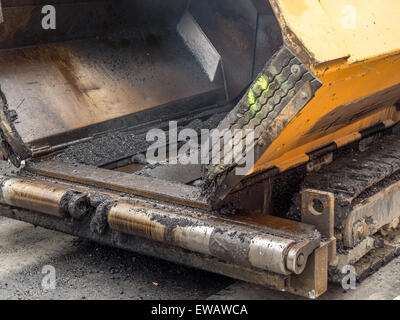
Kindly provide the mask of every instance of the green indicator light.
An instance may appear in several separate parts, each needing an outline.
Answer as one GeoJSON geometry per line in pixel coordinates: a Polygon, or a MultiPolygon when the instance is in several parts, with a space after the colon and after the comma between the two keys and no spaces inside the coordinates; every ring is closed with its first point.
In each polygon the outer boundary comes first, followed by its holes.
{"type": "Polygon", "coordinates": [[[250,88],[248,95],[248,102],[250,106],[255,104],[256,100],[254,93],[255,92],[251,89],[250,88]]]}

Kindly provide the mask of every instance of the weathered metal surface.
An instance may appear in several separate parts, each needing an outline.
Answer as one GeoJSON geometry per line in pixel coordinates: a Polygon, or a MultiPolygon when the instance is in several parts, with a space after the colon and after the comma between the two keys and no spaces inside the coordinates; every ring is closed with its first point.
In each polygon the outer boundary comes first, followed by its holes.
{"type": "Polygon", "coordinates": [[[292,246],[290,250],[287,255],[286,262],[286,267],[290,270],[299,275],[303,273],[308,264],[308,260],[312,254],[315,250],[319,250],[315,248],[316,242],[313,240],[307,240],[303,243],[298,243],[292,246]]]}
{"type": "Polygon", "coordinates": [[[315,226],[312,225],[278,217],[262,213],[255,213],[245,212],[247,213],[224,216],[216,216],[211,219],[220,219],[225,218],[245,225],[253,228],[257,227],[270,233],[283,237],[296,237],[296,239],[313,239],[313,234],[316,230],[315,226]]]}
{"type": "Polygon", "coordinates": [[[165,165],[161,165],[154,168],[146,168],[139,173],[142,175],[149,176],[157,179],[170,181],[182,183],[187,184],[199,179],[201,179],[203,174],[202,169],[202,165],[198,164],[189,164],[185,165],[181,164],[169,164],[165,165]]]}
{"type": "Polygon", "coordinates": [[[375,247],[375,239],[372,237],[367,237],[364,239],[356,245],[353,246],[352,249],[348,250],[349,251],[344,254],[338,254],[337,257],[338,259],[336,265],[335,263],[335,268],[338,270],[342,270],[342,268],[348,265],[353,265],[357,263],[358,261],[375,247]]]}
{"type": "MultiPolygon", "coordinates": [[[[310,172],[314,171],[318,171],[325,165],[330,164],[333,160],[333,153],[331,152],[329,153],[327,153],[321,157],[310,161],[307,164],[307,171],[310,172]]],[[[337,148],[336,144],[334,147],[335,148],[337,148]]]]}
{"type": "Polygon", "coordinates": [[[188,11],[194,18],[196,22],[221,57],[221,65],[223,80],[226,84],[226,92],[229,100],[236,98],[257,75],[261,70],[265,63],[279,48],[283,42],[278,23],[273,15],[272,9],[267,1],[260,3],[256,6],[250,0],[236,0],[234,6],[231,0],[204,0],[189,2],[188,11]],[[266,39],[258,36],[264,33],[270,36],[267,37],[268,45],[264,44],[266,39]],[[261,24],[261,17],[268,20],[269,24],[265,25],[261,24]],[[269,34],[272,32],[277,32],[275,37],[269,34]],[[258,60],[262,60],[261,64],[258,60]]]}
{"type": "Polygon", "coordinates": [[[263,183],[259,183],[253,185],[249,187],[230,194],[226,197],[221,205],[223,207],[228,207],[235,208],[238,212],[246,214],[251,214],[263,212],[262,211],[265,203],[264,198],[264,187],[263,183]]]}
{"type": "Polygon", "coordinates": [[[104,40],[88,40],[0,52],[0,75],[1,89],[8,102],[10,109],[16,110],[18,117],[16,128],[23,141],[33,150],[53,147],[100,133],[147,123],[149,127],[156,126],[161,119],[176,119],[202,108],[226,100],[223,86],[210,83],[190,53],[186,51],[180,39],[176,36],[167,41],[152,45],[146,42],[139,46],[139,40],[127,40],[127,45],[120,45],[117,39],[110,43],[104,40]],[[158,107],[162,107],[159,111],[150,110],[158,107]]]}
{"type": "MultiPolygon", "coordinates": [[[[145,124],[156,127],[160,119],[179,119],[197,110],[225,100],[224,86],[211,83],[184,44],[174,32],[168,33],[169,25],[174,25],[186,8],[186,1],[181,0],[165,3],[154,1],[143,7],[141,14],[130,1],[117,0],[112,2],[106,1],[53,1],[57,15],[57,29],[45,31],[42,27],[43,15],[40,10],[47,3],[2,1],[6,23],[0,27],[0,47],[14,49],[2,51],[0,55],[1,72],[0,76],[1,88],[10,106],[18,115],[17,132],[35,155],[64,147],[69,143],[84,139],[99,133],[145,124]],[[141,29],[142,14],[153,21],[151,29],[141,29]],[[161,8],[169,8],[169,19],[162,21],[157,16],[164,13],[161,8]],[[162,111],[149,110],[162,106],[162,111]],[[85,39],[80,41],[64,42],[73,39],[85,39]]],[[[29,158],[29,154],[15,149],[16,154],[22,159],[29,158]]],[[[13,141],[6,141],[12,146],[13,141]]]]}
{"type": "Polygon", "coordinates": [[[211,42],[204,33],[192,15],[187,11],[182,17],[177,27],[177,31],[196,58],[208,76],[211,82],[218,80],[215,78],[219,77],[218,81],[222,81],[222,64],[220,55],[211,42]]]}
{"type": "Polygon", "coordinates": [[[314,225],[322,234],[330,238],[334,236],[334,195],[333,193],[316,190],[306,189],[301,191],[302,197],[302,222],[314,225]]]}
{"type": "Polygon", "coordinates": [[[299,276],[293,276],[290,281],[291,281],[290,289],[288,291],[295,294],[307,297],[311,299],[315,299],[321,295],[327,290],[328,286],[328,244],[322,244],[320,248],[316,249],[310,257],[306,268],[303,273],[299,276]]]}
{"type": "Polygon", "coordinates": [[[153,256],[177,263],[201,269],[276,289],[280,291],[286,291],[309,298],[314,298],[323,293],[322,289],[322,277],[318,274],[327,270],[321,269],[321,263],[315,264],[314,257],[311,258],[303,275],[282,275],[266,271],[249,266],[245,267],[237,264],[233,264],[206,254],[197,253],[193,251],[170,245],[166,243],[151,241],[145,238],[121,233],[108,228],[105,233],[100,235],[96,233],[91,232],[89,227],[90,221],[89,215],[81,221],[71,220],[66,221],[50,215],[43,215],[29,210],[0,205],[0,215],[13,219],[21,220],[39,226],[67,233],[101,243],[147,255],[153,256]],[[308,293],[315,290],[315,296],[308,293]],[[312,263],[313,270],[309,270],[312,263]]]}
{"type": "Polygon", "coordinates": [[[386,187],[374,195],[364,200],[359,204],[355,205],[347,216],[345,223],[344,221],[343,238],[345,246],[351,248],[363,237],[374,234],[387,224],[400,217],[400,181],[386,187]]]}
{"type": "Polygon", "coordinates": [[[263,207],[262,212],[265,214],[271,214],[272,210],[272,202],[273,184],[273,180],[269,178],[268,180],[267,178],[263,184],[263,191],[264,195],[263,200],[263,207]]]}
{"type": "MultiPolygon", "coordinates": [[[[148,239],[162,242],[166,241],[166,226],[155,219],[154,210],[152,211],[148,208],[136,207],[128,203],[119,203],[112,206],[107,214],[107,222],[111,229],[124,233],[130,234],[147,238],[148,239]]],[[[157,215],[161,216],[160,211],[157,215]]]]}
{"type": "MultiPolygon", "coordinates": [[[[204,215],[200,219],[191,216],[175,214],[129,203],[120,202],[110,206],[109,212],[106,212],[108,225],[112,229],[124,233],[144,237],[151,240],[168,243],[189,250],[193,250],[200,253],[208,254],[226,261],[244,266],[250,266],[280,274],[288,274],[292,272],[299,274],[304,270],[308,257],[319,244],[319,239],[301,240],[297,244],[295,239],[285,238],[270,234],[258,232],[252,229],[250,225],[240,225],[228,220],[220,221],[204,215]],[[302,256],[303,260],[299,261],[298,256],[302,256]]],[[[104,211],[97,214],[103,215],[104,211]]]]}
{"type": "Polygon", "coordinates": [[[375,272],[380,268],[388,263],[393,259],[400,255],[400,244],[397,237],[393,241],[391,240],[385,241],[382,247],[376,248],[372,248],[371,251],[364,256],[354,264],[357,280],[361,281],[375,272]]]}
{"type": "Polygon", "coordinates": [[[367,237],[363,240],[346,254],[342,254],[338,255],[339,260],[337,266],[332,266],[329,271],[329,281],[341,283],[342,279],[349,273],[342,273],[342,268],[347,265],[352,265],[355,270],[355,274],[357,281],[363,281],[363,280],[400,255],[399,229],[393,231],[389,237],[376,235],[373,237],[367,237]]]}
{"type": "MultiPolygon", "coordinates": [[[[354,121],[361,119],[367,115],[386,106],[393,106],[400,98],[400,83],[378,92],[375,92],[369,95],[342,105],[320,118],[307,133],[308,136],[321,131],[328,133],[331,133],[340,128],[354,121]]],[[[359,131],[364,131],[366,128],[359,131]]]]}
{"type": "Polygon", "coordinates": [[[285,276],[249,267],[243,267],[226,262],[208,255],[201,254],[162,243],[151,241],[145,238],[125,235],[112,230],[101,236],[89,231],[88,221],[66,223],[55,217],[42,215],[28,210],[18,209],[0,205],[0,215],[6,217],[31,223],[35,225],[81,237],[89,240],[119,248],[132,251],[137,253],[162,259],[176,263],[200,269],[230,277],[244,281],[266,286],[281,291],[288,291],[290,283],[290,276],[285,276]]]}
{"type": "MultiPolygon", "coordinates": [[[[264,63],[282,42],[280,35],[268,37],[268,46],[264,42],[269,33],[266,28],[277,22],[267,1],[255,8],[251,1],[242,0],[232,7],[230,1],[204,1],[198,3],[181,0],[168,1],[154,0],[145,2],[120,0],[119,1],[53,1],[57,16],[57,27],[53,30],[42,29],[43,14],[41,10],[45,3],[4,1],[3,6],[5,21],[0,28],[0,48],[8,48],[0,53],[0,76],[1,88],[11,108],[18,113],[17,131],[34,156],[46,154],[103,133],[144,125],[149,129],[158,126],[161,120],[175,120],[190,116],[208,107],[233,101],[237,96],[253,79],[260,69],[260,59],[264,63]],[[195,17],[198,33],[192,34],[194,43],[203,37],[211,47],[215,47],[220,57],[214,66],[219,65],[219,76],[209,78],[201,64],[176,31],[180,20],[188,10],[195,17]],[[259,11],[265,24],[259,23],[259,11]],[[204,15],[203,8],[208,10],[204,15]]],[[[16,153],[22,160],[30,157],[16,149],[16,153]]],[[[189,31],[184,24],[178,28],[182,34],[189,31]]],[[[203,53],[204,59],[211,59],[209,50],[203,53]]]]}
{"type": "Polygon", "coordinates": [[[334,265],[336,262],[336,251],[337,251],[335,234],[334,230],[335,208],[334,209],[335,202],[334,193],[308,189],[304,189],[301,191],[302,199],[301,212],[302,222],[314,225],[320,233],[328,239],[329,263],[334,265]]]}
{"type": "Polygon", "coordinates": [[[27,209],[63,218],[67,217],[71,212],[74,217],[81,218],[87,211],[86,202],[82,203],[81,200],[85,196],[64,188],[52,185],[41,184],[33,181],[26,181],[19,179],[4,179],[0,187],[0,203],[27,209]]]}
{"type": "MultiPolygon", "coordinates": [[[[49,181],[41,181],[36,179],[32,181],[13,178],[5,178],[1,190],[2,197],[0,202],[15,207],[30,209],[62,218],[71,216],[78,220],[91,216],[90,212],[94,213],[91,223],[91,231],[98,234],[106,234],[108,226],[113,230],[184,248],[184,249],[210,255],[232,263],[246,267],[253,267],[281,274],[300,273],[304,270],[308,257],[319,244],[319,238],[312,227],[299,224],[293,233],[288,230],[280,230],[277,222],[270,227],[265,223],[258,225],[252,225],[248,223],[239,223],[226,217],[218,218],[202,213],[196,213],[189,210],[183,210],[179,213],[175,213],[168,209],[121,199],[117,196],[112,196],[91,191],[81,192],[80,187],[74,186],[67,188],[62,184],[53,184],[49,181]],[[275,233],[268,233],[268,228],[272,231],[276,227],[275,233]],[[101,222],[104,215],[105,221],[101,222]]],[[[290,222],[295,225],[299,223],[290,222]]]]}
{"type": "Polygon", "coordinates": [[[195,187],[153,178],[114,171],[83,165],[74,165],[66,163],[54,161],[44,161],[37,163],[31,163],[27,165],[26,169],[37,174],[45,176],[58,178],[69,181],[81,183],[86,185],[98,187],[121,192],[130,193],[141,196],[189,206],[206,210],[211,210],[211,206],[208,202],[208,199],[203,196],[200,189],[195,187]]]}

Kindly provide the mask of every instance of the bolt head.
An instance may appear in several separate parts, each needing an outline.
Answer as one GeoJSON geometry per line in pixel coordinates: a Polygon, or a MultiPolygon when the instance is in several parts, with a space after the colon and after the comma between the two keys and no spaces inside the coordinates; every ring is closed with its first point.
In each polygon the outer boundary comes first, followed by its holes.
{"type": "Polygon", "coordinates": [[[302,92],[301,94],[301,98],[304,100],[308,99],[309,97],[308,93],[306,92],[302,92]]]}
{"type": "Polygon", "coordinates": [[[291,68],[291,72],[294,74],[298,74],[301,70],[300,66],[298,65],[293,65],[291,68]]]}
{"type": "Polygon", "coordinates": [[[298,257],[296,262],[298,267],[302,267],[304,265],[305,261],[305,257],[303,253],[301,253],[298,257]]]}

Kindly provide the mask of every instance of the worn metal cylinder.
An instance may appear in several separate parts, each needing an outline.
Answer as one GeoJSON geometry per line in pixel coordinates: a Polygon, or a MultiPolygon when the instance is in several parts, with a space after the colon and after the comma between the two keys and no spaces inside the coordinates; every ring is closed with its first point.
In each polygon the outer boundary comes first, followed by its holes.
{"type": "Polygon", "coordinates": [[[249,267],[253,267],[284,275],[298,271],[288,269],[287,258],[291,248],[297,243],[293,240],[263,233],[245,226],[207,218],[203,216],[198,218],[164,211],[158,209],[139,206],[124,202],[113,205],[109,210],[107,218],[108,224],[111,229],[127,234],[143,237],[152,240],[171,244],[195,252],[213,256],[234,264],[249,267]]]}
{"type": "Polygon", "coordinates": [[[16,179],[8,179],[1,184],[0,193],[0,203],[8,205],[23,208],[59,217],[64,217],[68,216],[68,204],[70,200],[74,195],[74,193],[66,189],[33,182],[16,179]]]}

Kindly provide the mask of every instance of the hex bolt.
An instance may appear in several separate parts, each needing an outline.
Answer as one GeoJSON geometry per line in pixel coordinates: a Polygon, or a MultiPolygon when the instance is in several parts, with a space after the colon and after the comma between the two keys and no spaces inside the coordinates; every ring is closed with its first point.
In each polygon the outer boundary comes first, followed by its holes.
{"type": "Polygon", "coordinates": [[[301,70],[300,66],[298,65],[293,65],[291,68],[291,72],[294,74],[298,74],[301,70]]]}
{"type": "Polygon", "coordinates": [[[303,253],[301,253],[298,257],[296,262],[298,267],[302,267],[305,262],[305,257],[303,253]]]}

